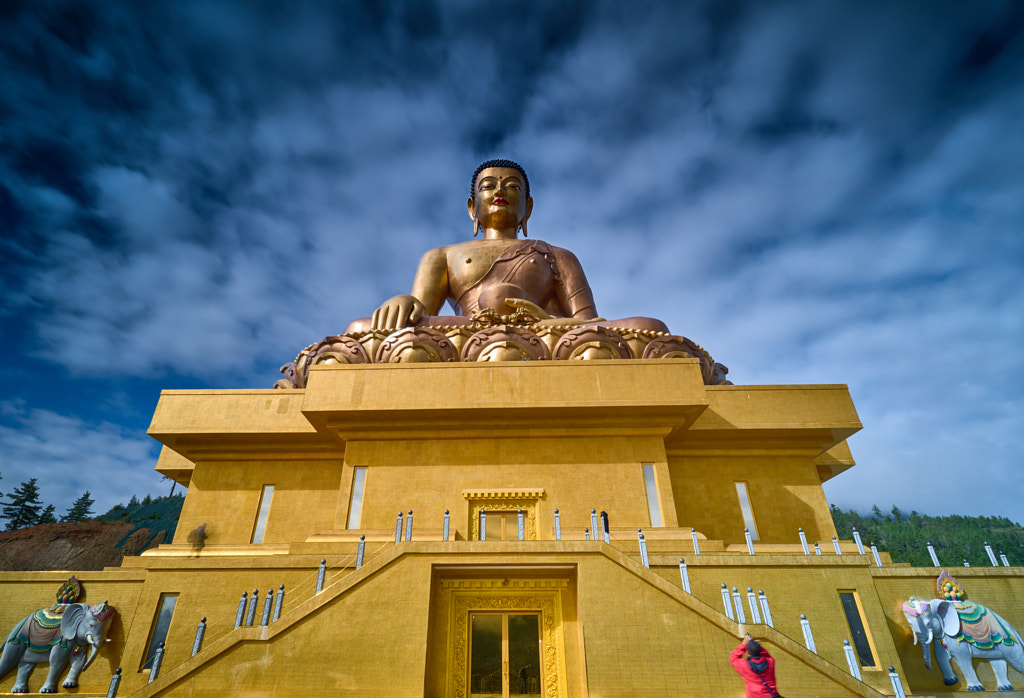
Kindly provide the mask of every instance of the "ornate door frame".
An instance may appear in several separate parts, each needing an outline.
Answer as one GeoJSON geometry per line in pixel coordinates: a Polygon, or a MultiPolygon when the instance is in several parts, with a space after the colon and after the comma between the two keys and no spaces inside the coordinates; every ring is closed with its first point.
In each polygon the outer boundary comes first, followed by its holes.
{"type": "Polygon", "coordinates": [[[450,596],[450,608],[446,695],[450,698],[469,698],[469,665],[468,658],[470,613],[474,611],[539,612],[541,616],[541,630],[544,672],[542,695],[546,698],[560,698],[567,695],[565,652],[562,616],[562,594],[568,589],[568,581],[557,579],[450,579],[441,581],[441,590],[450,596]]]}
{"type": "Polygon", "coordinates": [[[529,489],[499,490],[463,490],[462,495],[469,503],[469,540],[480,540],[480,511],[493,511],[514,512],[521,509],[524,513],[524,540],[538,540],[537,506],[544,493],[543,488],[533,488],[529,489]]]}

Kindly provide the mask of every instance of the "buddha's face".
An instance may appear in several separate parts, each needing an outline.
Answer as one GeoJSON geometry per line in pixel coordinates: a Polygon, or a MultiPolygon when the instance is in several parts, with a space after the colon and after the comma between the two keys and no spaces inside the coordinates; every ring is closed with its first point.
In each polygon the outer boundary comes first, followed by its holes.
{"type": "Polygon", "coordinates": [[[468,200],[469,215],[485,228],[514,228],[527,219],[532,211],[533,199],[525,195],[525,186],[519,171],[513,168],[495,167],[482,170],[477,178],[475,188],[475,197],[468,200]]]}

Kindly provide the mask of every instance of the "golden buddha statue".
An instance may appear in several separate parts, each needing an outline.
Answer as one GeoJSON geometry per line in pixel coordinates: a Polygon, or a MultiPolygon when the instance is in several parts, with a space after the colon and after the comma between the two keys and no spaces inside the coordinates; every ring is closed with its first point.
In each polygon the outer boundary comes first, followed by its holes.
{"type": "Polygon", "coordinates": [[[467,207],[475,238],[483,231],[482,237],[430,250],[421,258],[410,293],[397,295],[382,303],[371,316],[351,322],[341,335],[327,337],[303,350],[294,361],[280,368],[285,377],[274,385],[283,388],[304,388],[311,366],[328,363],[374,363],[649,359],[698,358],[706,384],[727,384],[727,368],[715,362],[703,348],[686,338],[670,334],[664,322],[643,316],[610,321],[598,317],[592,292],[578,259],[569,251],[538,240],[527,239],[527,223],[534,208],[528,178],[522,167],[511,160],[490,160],[481,164],[473,174],[467,207]],[[447,300],[456,315],[437,315],[447,300]]]}
{"type": "Polygon", "coordinates": [[[528,177],[521,166],[511,160],[490,160],[480,165],[472,177],[467,209],[473,224],[474,238],[483,230],[482,239],[475,239],[430,250],[423,255],[416,273],[411,293],[398,295],[384,302],[371,317],[351,322],[345,334],[369,330],[390,330],[417,325],[449,325],[468,324],[474,314],[487,309],[504,316],[521,309],[534,316],[537,324],[579,325],[597,323],[668,333],[668,328],[660,321],[649,318],[629,318],[610,323],[598,317],[592,292],[580,263],[572,252],[538,240],[527,240],[527,224],[533,209],[528,177]],[[456,316],[436,316],[447,299],[451,303],[456,316]],[[517,236],[522,229],[523,240],[517,236]]]}

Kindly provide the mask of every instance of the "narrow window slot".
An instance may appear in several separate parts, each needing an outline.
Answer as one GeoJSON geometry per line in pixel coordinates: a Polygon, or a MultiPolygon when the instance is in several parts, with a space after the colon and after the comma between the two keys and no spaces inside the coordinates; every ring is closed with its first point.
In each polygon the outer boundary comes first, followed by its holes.
{"type": "Polygon", "coordinates": [[[867,630],[860,607],[859,600],[855,591],[840,591],[839,595],[852,637],[851,640],[862,667],[869,668],[877,668],[873,650],[873,644],[867,630]]]}
{"type": "Polygon", "coordinates": [[[361,513],[365,483],[366,467],[355,467],[353,474],[353,479],[347,527],[349,529],[357,529],[360,527],[361,513]]]}
{"type": "Polygon", "coordinates": [[[252,538],[252,544],[259,544],[263,542],[272,499],[274,491],[274,485],[265,485],[262,491],[257,519],[252,538]]]}
{"type": "Polygon", "coordinates": [[[161,594],[159,605],[148,643],[144,661],[140,671],[151,669],[155,654],[161,643],[165,643],[178,596],[178,594],[161,594]]]}
{"type": "Polygon", "coordinates": [[[751,536],[751,539],[755,541],[759,538],[746,483],[742,482],[736,482],[735,484],[745,527],[747,528],[751,536]]]}
{"type": "Polygon", "coordinates": [[[642,466],[650,518],[652,527],[662,527],[662,516],[660,500],[658,492],[654,468],[654,465],[645,463],[642,466]]]}

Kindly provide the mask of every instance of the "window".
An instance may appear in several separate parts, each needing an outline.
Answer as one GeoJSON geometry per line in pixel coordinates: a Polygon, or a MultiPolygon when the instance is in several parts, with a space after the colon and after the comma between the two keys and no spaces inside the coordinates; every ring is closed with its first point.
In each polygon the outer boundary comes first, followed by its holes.
{"type": "Polygon", "coordinates": [[[744,525],[749,531],[752,540],[758,540],[758,534],[748,493],[746,483],[742,482],[736,482],[735,484],[739,501],[740,507],[744,521],[744,525]]]}
{"type": "Polygon", "coordinates": [[[264,485],[262,492],[257,519],[252,538],[252,543],[259,544],[263,542],[265,531],[274,490],[274,485],[264,485]]]}
{"type": "Polygon", "coordinates": [[[148,643],[144,661],[140,671],[151,669],[156,651],[166,639],[178,596],[177,594],[162,594],[160,600],[155,620],[148,643]]]}
{"type": "MultiPolygon", "coordinates": [[[[511,541],[518,540],[518,511],[499,511],[485,510],[486,518],[486,540],[493,541],[511,541]]],[[[526,528],[525,511],[524,514],[524,537],[525,539],[526,528]]]]}
{"type": "Polygon", "coordinates": [[[353,481],[351,493],[347,529],[358,529],[360,526],[362,503],[365,483],[366,467],[355,467],[353,474],[353,481]]]}
{"type": "Polygon", "coordinates": [[[864,622],[860,607],[859,599],[855,591],[840,591],[839,594],[852,637],[852,642],[862,667],[869,668],[877,668],[874,657],[873,644],[864,622]]]}
{"type": "Polygon", "coordinates": [[[657,486],[653,464],[643,464],[642,466],[647,498],[651,524],[652,527],[659,527],[663,525],[662,520],[660,500],[658,493],[657,486]]]}

